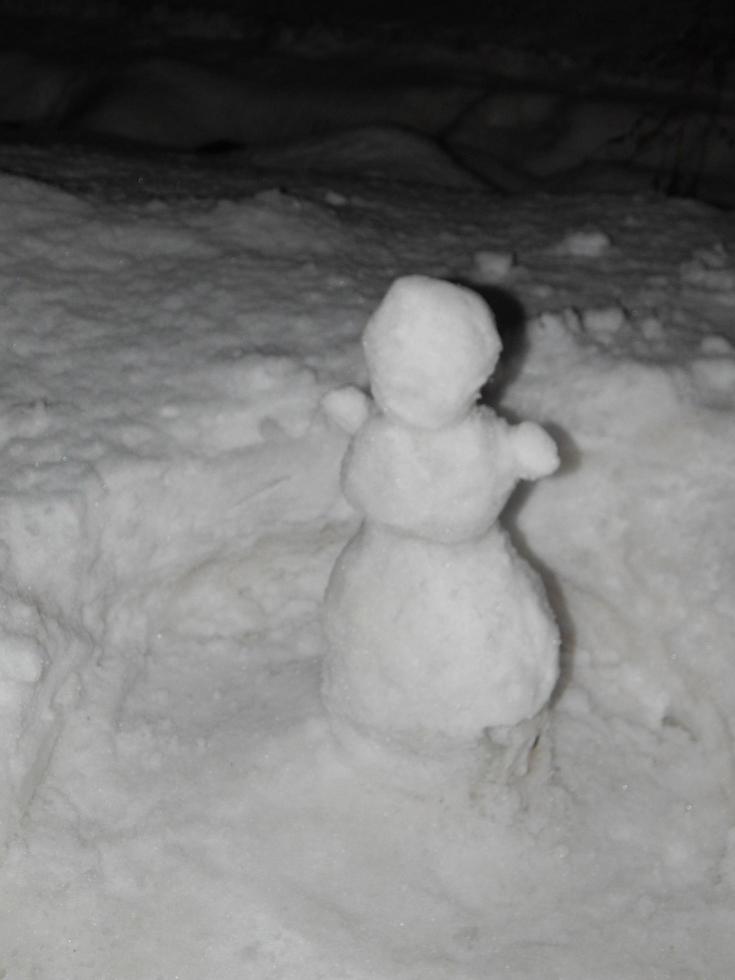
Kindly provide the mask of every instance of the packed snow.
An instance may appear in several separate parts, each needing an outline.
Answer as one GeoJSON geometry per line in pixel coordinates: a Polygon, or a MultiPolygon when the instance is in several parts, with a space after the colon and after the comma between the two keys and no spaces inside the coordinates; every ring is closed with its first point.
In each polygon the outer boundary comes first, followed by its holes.
{"type": "MultiPolygon", "coordinates": [[[[735,519],[735,232],[730,215],[703,203],[642,193],[495,194],[472,181],[392,182],[337,168],[333,176],[283,176],[214,162],[23,144],[3,149],[10,173],[0,175],[2,385],[0,389],[0,723],[2,727],[0,975],[12,980],[202,980],[478,980],[493,977],[572,980],[729,980],[735,955],[735,738],[735,519]],[[528,419],[550,433],[562,459],[558,472],[515,492],[500,517],[514,548],[538,575],[561,633],[561,677],[528,773],[497,780],[491,766],[425,768],[336,738],[320,689],[327,650],[322,605],[332,567],[364,517],[343,495],[339,471],[352,434],[365,422],[369,379],[360,336],[393,281],[416,275],[473,285],[492,309],[505,352],[482,397],[509,426],[528,419]]],[[[464,623],[447,623],[447,636],[463,636],[464,623]]]]}
{"type": "Polygon", "coordinates": [[[480,388],[497,364],[502,345],[490,309],[474,290],[425,276],[404,276],[394,282],[367,325],[362,338],[373,401],[365,397],[362,419],[340,406],[354,404],[356,389],[339,389],[323,402],[327,410],[337,402],[337,422],[347,419],[353,436],[341,472],[345,498],[365,520],[336,562],[326,589],[323,620],[328,652],[324,659],[323,700],[338,728],[390,746],[439,757],[458,747],[469,754],[495,747],[499,772],[508,767],[499,759],[510,738],[513,767],[526,765],[514,728],[522,725],[528,749],[540,738],[540,715],[558,679],[559,633],[539,580],[495,523],[520,479],[535,480],[553,473],[560,465],[556,446],[543,428],[529,421],[512,426],[478,403],[480,388]]]}

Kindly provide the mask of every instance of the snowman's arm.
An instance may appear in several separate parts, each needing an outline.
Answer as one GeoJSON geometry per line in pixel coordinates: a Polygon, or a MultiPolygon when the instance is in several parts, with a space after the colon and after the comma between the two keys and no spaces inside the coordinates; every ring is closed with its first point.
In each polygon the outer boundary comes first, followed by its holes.
{"type": "Polygon", "coordinates": [[[512,427],[510,434],[511,443],[516,459],[520,478],[527,480],[539,479],[556,471],[560,463],[557,447],[550,435],[540,426],[535,423],[527,421],[512,427]]]}
{"type": "Polygon", "coordinates": [[[368,418],[371,412],[371,401],[368,395],[360,389],[351,385],[336,389],[326,394],[322,399],[322,407],[328,417],[338,425],[344,431],[351,435],[355,434],[368,418]]]}

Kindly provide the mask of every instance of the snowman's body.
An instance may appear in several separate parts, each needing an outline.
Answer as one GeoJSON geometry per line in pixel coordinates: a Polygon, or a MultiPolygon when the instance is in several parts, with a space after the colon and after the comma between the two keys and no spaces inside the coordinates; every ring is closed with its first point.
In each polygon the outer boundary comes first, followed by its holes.
{"type": "Polygon", "coordinates": [[[335,393],[326,407],[355,433],[344,462],[342,482],[346,497],[364,517],[363,525],[336,562],[325,596],[324,621],[328,646],[322,691],[332,717],[363,734],[415,749],[438,748],[477,741],[487,729],[506,729],[536,716],[548,700],[558,675],[558,632],[538,577],[518,555],[496,520],[518,480],[545,475],[557,466],[556,448],[544,431],[530,422],[511,427],[488,409],[473,406],[477,388],[491,371],[500,347],[490,313],[477,296],[451,285],[417,277],[397,281],[366,330],[365,340],[376,408],[352,392],[335,393]],[[416,343],[431,344],[430,386],[426,377],[426,356],[416,359],[416,343]],[[446,370],[453,374],[442,387],[446,370]],[[426,292],[432,301],[427,315],[426,292]]]}

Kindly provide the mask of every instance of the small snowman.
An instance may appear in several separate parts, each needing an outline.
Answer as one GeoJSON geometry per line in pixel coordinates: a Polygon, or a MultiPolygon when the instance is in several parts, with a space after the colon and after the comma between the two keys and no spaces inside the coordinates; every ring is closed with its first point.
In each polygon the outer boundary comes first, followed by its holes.
{"type": "Polygon", "coordinates": [[[541,427],[528,421],[513,426],[477,402],[479,389],[493,371],[502,348],[491,313],[484,301],[472,290],[418,275],[396,279],[362,335],[373,398],[352,386],[331,392],[324,400],[325,410],[352,438],[341,469],[345,496],[364,520],[335,563],[324,598],[324,624],[327,646],[323,675],[323,699],[336,730],[403,751],[433,755],[484,742],[528,750],[558,676],[559,633],[539,577],[517,554],[497,518],[519,480],[535,480],[556,471],[558,459],[555,443],[541,427]]]}

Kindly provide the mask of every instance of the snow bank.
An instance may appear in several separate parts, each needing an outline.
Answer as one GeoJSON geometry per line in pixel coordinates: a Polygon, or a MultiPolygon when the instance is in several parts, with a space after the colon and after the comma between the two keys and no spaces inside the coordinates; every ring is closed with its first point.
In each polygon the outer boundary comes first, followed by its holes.
{"type": "MultiPolygon", "coordinates": [[[[730,482],[735,460],[732,419],[721,403],[707,404],[715,384],[702,385],[696,362],[671,368],[613,357],[591,358],[584,334],[590,318],[584,318],[577,332],[574,319],[549,314],[535,324],[534,361],[555,357],[560,343],[568,350],[566,339],[574,336],[576,353],[564,364],[552,405],[547,402],[544,410],[574,440],[568,469],[539,501],[531,500],[522,518],[532,523],[534,546],[551,533],[547,522],[553,512],[567,529],[563,546],[554,533],[554,550],[541,555],[561,578],[574,634],[575,680],[580,681],[590,667],[589,657],[604,671],[606,681],[597,688],[596,698],[631,705],[651,726],[680,725],[694,738],[726,744],[733,736],[729,720],[735,707],[735,670],[730,643],[735,617],[722,586],[732,579],[734,569],[723,542],[732,534],[730,482]]],[[[607,327],[592,338],[607,337],[607,327]]]]}
{"type": "Polygon", "coordinates": [[[135,980],[150,976],[378,980],[559,976],[572,980],[729,975],[732,959],[733,853],[733,568],[732,475],[735,469],[731,249],[713,213],[688,205],[543,198],[515,202],[435,192],[390,198],[356,185],[311,186],[308,201],[272,191],[242,202],[108,203],[6,178],[0,180],[3,381],[0,391],[0,715],[5,746],[0,796],[7,844],[3,868],[0,971],[14,977],[135,980]],[[357,340],[378,298],[396,274],[455,274],[480,254],[515,255],[502,282],[529,307],[528,354],[504,397],[503,410],[547,425],[561,448],[562,471],[511,502],[505,516],[516,546],[541,573],[564,635],[564,678],[551,714],[550,740],[525,783],[510,790],[459,770],[437,784],[370,758],[346,759],[330,738],[318,690],[323,652],[319,609],[329,570],[358,523],[337,490],[345,439],[318,411],[321,395],[337,384],[365,382],[357,340]]]}
{"type": "MultiPolygon", "coordinates": [[[[224,548],[223,534],[244,548],[244,536],[255,540],[286,509],[295,523],[332,502],[338,449],[325,433],[308,433],[321,394],[313,374],[285,355],[243,354],[239,341],[243,316],[258,320],[257,308],[216,325],[209,335],[210,351],[188,360],[203,317],[216,316],[217,297],[201,293],[201,269],[209,264],[224,291],[238,292],[239,269],[222,263],[222,254],[254,238],[261,256],[270,246],[280,255],[298,246],[301,216],[281,214],[278,195],[259,204],[195,207],[183,226],[159,206],[108,211],[24,181],[4,179],[0,185],[3,238],[3,287],[2,494],[0,525],[3,600],[1,681],[3,738],[10,751],[4,762],[1,790],[4,840],[31,799],[69,712],[85,711],[85,691],[90,675],[111,688],[105,708],[114,715],[129,678],[140,670],[150,641],[152,607],[176,608],[178,581],[186,593],[195,569],[224,548]],[[180,346],[188,345],[186,366],[180,362],[180,346]]],[[[226,311],[254,303],[249,291],[240,304],[227,297],[226,311]]],[[[242,629],[249,615],[230,611],[242,629]]]]}

